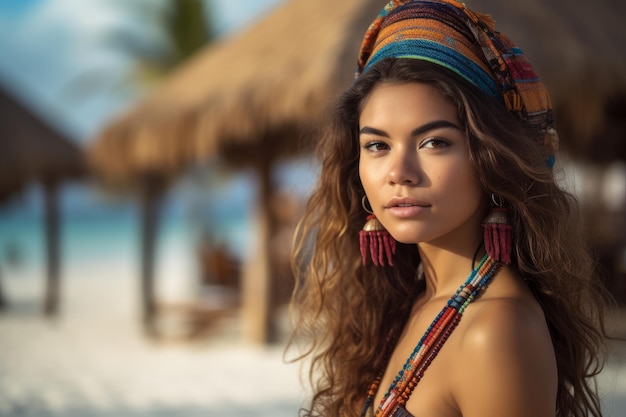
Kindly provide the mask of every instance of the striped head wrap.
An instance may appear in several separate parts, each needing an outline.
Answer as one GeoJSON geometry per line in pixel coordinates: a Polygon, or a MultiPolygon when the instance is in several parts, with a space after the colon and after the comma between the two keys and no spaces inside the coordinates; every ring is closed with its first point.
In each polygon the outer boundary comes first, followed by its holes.
{"type": "Polygon", "coordinates": [[[558,145],[558,136],[555,129],[549,95],[525,55],[507,37],[495,30],[495,22],[490,16],[470,11],[465,5],[454,0],[391,0],[372,23],[364,36],[358,59],[356,78],[376,63],[386,58],[409,58],[429,61],[450,69],[492,97],[501,102],[513,113],[527,123],[538,135],[548,166],[553,166],[558,145]]]}

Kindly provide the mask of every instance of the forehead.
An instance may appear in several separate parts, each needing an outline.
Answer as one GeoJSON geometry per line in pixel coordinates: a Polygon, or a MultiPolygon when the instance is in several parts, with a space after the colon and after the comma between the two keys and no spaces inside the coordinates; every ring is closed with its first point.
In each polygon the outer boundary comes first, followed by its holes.
{"type": "Polygon", "coordinates": [[[362,102],[359,120],[361,124],[368,122],[411,118],[417,121],[429,122],[436,120],[447,120],[458,123],[458,117],[456,108],[439,90],[428,84],[412,82],[402,83],[392,82],[383,82],[374,87],[370,93],[362,102]]]}

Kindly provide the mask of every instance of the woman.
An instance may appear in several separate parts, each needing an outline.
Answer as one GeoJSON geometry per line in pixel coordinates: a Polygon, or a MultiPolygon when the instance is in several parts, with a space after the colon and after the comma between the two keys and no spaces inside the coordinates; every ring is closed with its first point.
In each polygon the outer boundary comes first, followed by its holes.
{"type": "Polygon", "coordinates": [[[296,314],[294,339],[313,343],[303,357],[310,357],[314,394],[308,416],[525,417],[602,415],[593,379],[601,369],[600,351],[604,340],[601,292],[592,276],[592,264],[573,218],[572,197],[557,186],[552,169],[557,142],[549,99],[525,57],[509,40],[495,30],[493,21],[452,0],[389,2],[364,36],[355,83],[338,99],[331,126],[319,145],[322,172],[296,235],[294,262],[298,283],[292,300],[296,314]]]}

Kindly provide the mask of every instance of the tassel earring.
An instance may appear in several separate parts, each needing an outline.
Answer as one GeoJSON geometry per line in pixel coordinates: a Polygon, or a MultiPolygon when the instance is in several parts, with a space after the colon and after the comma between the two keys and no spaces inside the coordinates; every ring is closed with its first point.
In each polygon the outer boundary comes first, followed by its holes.
{"type": "Polygon", "coordinates": [[[366,201],[367,197],[363,195],[362,204],[365,211],[370,214],[367,218],[367,221],[359,233],[360,245],[360,249],[362,257],[363,265],[367,265],[367,258],[369,254],[374,265],[379,266],[385,266],[385,260],[388,265],[393,266],[393,262],[392,257],[396,250],[396,242],[376,217],[371,209],[366,208],[366,201]]]}
{"type": "Polygon", "coordinates": [[[505,207],[501,197],[492,194],[491,199],[493,203],[489,213],[482,224],[484,232],[484,239],[485,251],[494,259],[502,263],[507,265],[511,263],[512,242],[512,228],[509,222],[509,210],[505,207]]]}

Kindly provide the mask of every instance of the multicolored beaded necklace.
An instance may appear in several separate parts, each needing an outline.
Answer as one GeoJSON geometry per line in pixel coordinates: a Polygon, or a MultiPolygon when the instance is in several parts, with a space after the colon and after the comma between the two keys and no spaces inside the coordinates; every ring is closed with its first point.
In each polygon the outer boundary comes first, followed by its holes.
{"type": "MultiPolygon", "coordinates": [[[[399,407],[404,407],[412,392],[423,376],[425,372],[459,322],[466,308],[487,285],[500,267],[500,263],[487,255],[485,255],[477,267],[473,269],[468,278],[465,282],[450,299],[439,314],[435,318],[422,337],[383,397],[379,406],[375,412],[375,417],[385,417],[392,416],[399,407]]],[[[372,404],[382,378],[382,373],[371,385],[361,416],[365,417],[369,408],[372,404]]]]}

